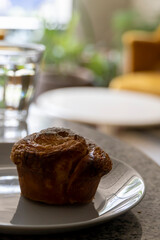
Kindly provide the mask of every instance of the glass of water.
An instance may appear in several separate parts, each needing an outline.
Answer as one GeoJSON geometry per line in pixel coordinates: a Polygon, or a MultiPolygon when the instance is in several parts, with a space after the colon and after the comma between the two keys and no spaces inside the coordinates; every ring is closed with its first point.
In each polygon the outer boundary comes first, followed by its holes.
{"type": "Polygon", "coordinates": [[[4,42],[0,42],[0,141],[7,142],[15,141],[23,137],[27,134],[27,126],[26,121],[28,113],[28,109],[31,102],[33,98],[36,85],[36,81],[39,69],[40,61],[45,48],[43,45],[35,44],[14,45],[4,42]]]}

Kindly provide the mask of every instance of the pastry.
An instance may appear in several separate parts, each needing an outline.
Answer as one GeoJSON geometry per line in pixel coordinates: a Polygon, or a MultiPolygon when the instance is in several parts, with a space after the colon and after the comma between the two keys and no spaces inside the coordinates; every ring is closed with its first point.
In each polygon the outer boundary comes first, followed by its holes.
{"type": "Polygon", "coordinates": [[[19,181],[22,195],[25,197],[35,201],[43,202],[49,204],[56,204],[60,205],[64,204],[83,203],[88,203],[92,201],[98,186],[100,180],[102,176],[110,171],[112,167],[112,163],[107,153],[106,153],[93,143],[89,141],[68,129],[60,128],[49,128],[36,133],[31,134],[14,144],[11,153],[11,160],[16,164],[19,177],[19,181]]]}

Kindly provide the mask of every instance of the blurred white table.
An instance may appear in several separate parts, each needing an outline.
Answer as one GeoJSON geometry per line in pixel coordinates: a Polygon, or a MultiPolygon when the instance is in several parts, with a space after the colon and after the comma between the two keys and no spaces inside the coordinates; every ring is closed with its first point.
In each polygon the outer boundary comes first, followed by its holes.
{"type": "Polygon", "coordinates": [[[49,91],[42,94],[37,100],[37,106],[40,107],[41,111],[48,116],[53,117],[59,117],[63,119],[87,124],[91,124],[96,127],[101,131],[111,136],[114,136],[136,147],[144,152],[160,165],[160,97],[152,95],[126,91],[111,90],[106,88],[88,87],[72,87],[70,88],[63,88],[49,91]]]}
{"type": "Polygon", "coordinates": [[[127,91],[122,91],[99,87],[70,87],[68,88],[62,88],[48,91],[44,93],[37,98],[37,106],[42,109],[42,111],[48,115],[53,116],[59,117],[65,120],[70,120],[90,124],[95,124],[108,125],[117,127],[142,127],[160,125],[160,97],[155,96],[148,94],[144,94],[135,92],[127,91]]]}
{"type": "MultiPolygon", "coordinates": [[[[139,149],[147,155],[154,161],[158,164],[160,165],[160,126],[158,127],[144,128],[133,128],[115,127],[111,127],[104,125],[97,125],[93,124],[95,125],[88,125],[91,127],[100,131],[101,132],[106,134],[110,136],[113,136],[139,149]]],[[[52,125],[56,123],[56,118],[50,115],[46,116],[47,115],[43,111],[39,109],[34,105],[32,105],[30,109],[30,116],[28,120],[29,122],[29,132],[35,132],[40,130],[38,129],[42,129],[44,128],[54,126],[52,125]]]]}

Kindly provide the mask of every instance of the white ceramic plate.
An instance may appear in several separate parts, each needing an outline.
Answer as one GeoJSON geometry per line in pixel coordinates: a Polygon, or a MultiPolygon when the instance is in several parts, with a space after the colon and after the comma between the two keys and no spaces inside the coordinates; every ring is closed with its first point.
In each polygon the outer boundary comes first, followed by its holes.
{"type": "Polygon", "coordinates": [[[132,168],[122,162],[112,158],[113,164],[113,168],[110,173],[102,178],[98,188],[94,199],[92,203],[83,205],[63,206],[52,206],[41,203],[31,201],[20,196],[20,191],[16,168],[11,162],[10,164],[9,155],[12,144],[0,144],[0,151],[2,158],[0,158],[0,232],[5,233],[27,234],[46,233],[54,233],[75,230],[95,225],[109,220],[127,211],[140,202],[144,195],[145,191],[145,185],[140,175],[132,168]]]}
{"type": "Polygon", "coordinates": [[[41,110],[51,116],[55,116],[60,117],[64,119],[87,123],[94,124],[101,124],[115,126],[128,126],[132,127],[156,125],[160,124],[160,98],[152,95],[139,93],[128,91],[123,91],[113,90],[105,88],[87,87],[73,87],[71,88],[65,88],[53,90],[43,93],[37,100],[37,105],[41,110]]]}

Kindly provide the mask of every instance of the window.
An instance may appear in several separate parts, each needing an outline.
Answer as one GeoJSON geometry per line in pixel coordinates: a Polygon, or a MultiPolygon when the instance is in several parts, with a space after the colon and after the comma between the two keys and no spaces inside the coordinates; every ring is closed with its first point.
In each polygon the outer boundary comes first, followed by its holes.
{"type": "Polygon", "coordinates": [[[25,1],[19,0],[0,0],[0,31],[5,30],[10,30],[6,34],[7,41],[14,38],[17,42],[17,30],[21,30],[22,33],[18,32],[18,39],[23,41],[28,41],[31,35],[28,30],[32,31],[40,28],[43,19],[50,23],[54,26],[65,25],[69,22],[72,16],[72,4],[73,0],[29,0],[25,1]],[[26,34],[26,30],[28,31],[26,34]]]}

